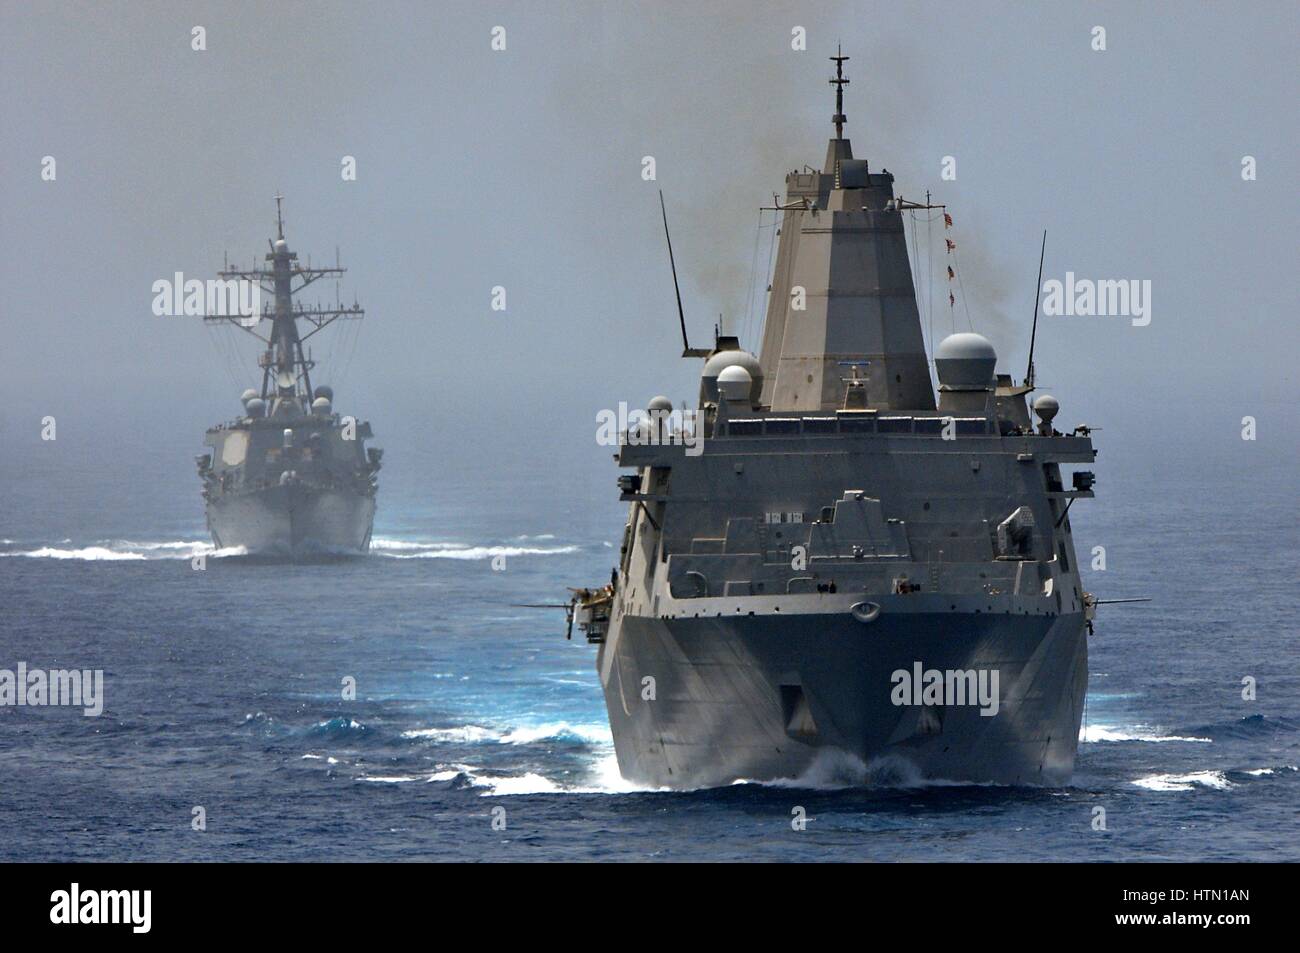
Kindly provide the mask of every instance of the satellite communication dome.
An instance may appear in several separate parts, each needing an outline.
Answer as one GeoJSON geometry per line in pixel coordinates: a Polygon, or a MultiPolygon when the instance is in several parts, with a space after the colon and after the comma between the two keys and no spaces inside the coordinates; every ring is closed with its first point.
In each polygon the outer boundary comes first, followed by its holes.
{"type": "Polygon", "coordinates": [[[328,385],[319,385],[314,390],[314,398],[324,398],[332,402],[334,395],[332,387],[328,385]]]}
{"type": "Polygon", "coordinates": [[[330,400],[323,396],[319,396],[313,401],[311,405],[313,413],[323,416],[327,416],[331,413],[332,405],[330,400]]]}
{"type": "Polygon", "coordinates": [[[258,391],[252,388],[246,388],[241,395],[241,402],[245,405],[247,405],[249,401],[259,397],[258,391]]]}
{"type": "Polygon", "coordinates": [[[652,398],[648,403],[647,410],[653,413],[667,413],[671,412],[673,408],[672,401],[665,396],[660,395],[652,398]]]}
{"type": "Polygon", "coordinates": [[[254,397],[245,404],[247,415],[252,418],[259,418],[265,416],[266,406],[265,401],[258,397],[254,397]]]}
{"type": "Polygon", "coordinates": [[[761,378],[762,374],[761,366],[756,356],[746,350],[729,350],[720,352],[707,359],[702,372],[702,377],[709,378],[717,378],[723,370],[731,366],[740,366],[748,372],[751,378],[761,378]]]}
{"type": "Polygon", "coordinates": [[[725,350],[713,355],[705,363],[701,376],[701,392],[702,400],[718,400],[718,376],[728,367],[737,366],[745,370],[752,380],[750,399],[757,404],[761,390],[763,377],[762,367],[756,356],[745,350],[725,350]]]}
{"type": "Polygon", "coordinates": [[[738,364],[734,364],[725,368],[718,374],[717,381],[719,392],[725,400],[748,400],[752,391],[753,378],[749,371],[744,367],[738,364]]]}
{"type": "Polygon", "coordinates": [[[280,238],[274,242],[274,253],[287,253],[288,251],[287,240],[280,238]]]}
{"type": "Polygon", "coordinates": [[[992,390],[995,375],[996,353],[991,343],[981,335],[969,332],[952,334],[942,340],[935,352],[935,362],[941,389],[954,390],[992,390]]]}
{"type": "Polygon", "coordinates": [[[1034,400],[1032,406],[1034,412],[1041,419],[1044,424],[1049,424],[1056,417],[1060,408],[1059,401],[1054,397],[1048,394],[1042,394],[1034,400]]]}

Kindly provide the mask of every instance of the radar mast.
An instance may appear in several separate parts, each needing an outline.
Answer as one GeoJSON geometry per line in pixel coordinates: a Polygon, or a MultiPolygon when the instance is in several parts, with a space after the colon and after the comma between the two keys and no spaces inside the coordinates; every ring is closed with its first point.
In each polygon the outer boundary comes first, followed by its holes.
{"type": "Polygon", "coordinates": [[[264,293],[273,296],[273,304],[264,305],[260,314],[251,320],[234,315],[204,315],[204,321],[230,323],[256,337],[266,345],[257,362],[262,369],[261,399],[268,400],[273,396],[293,396],[309,407],[313,395],[310,373],[316,363],[303,351],[303,343],[338,319],[362,319],[365,312],[356,301],[350,308],[339,302],[333,307],[314,306],[306,307],[293,299],[308,286],[326,275],[342,275],[347,271],[344,267],[319,268],[300,265],[296,252],[291,251],[285,238],[281,195],[276,194],[276,237],[264,259],[267,265],[248,269],[225,269],[217,273],[221,279],[255,281],[264,293]],[[271,322],[270,335],[264,337],[257,329],[263,319],[271,322]],[[306,334],[299,334],[299,319],[312,327],[306,334]]]}

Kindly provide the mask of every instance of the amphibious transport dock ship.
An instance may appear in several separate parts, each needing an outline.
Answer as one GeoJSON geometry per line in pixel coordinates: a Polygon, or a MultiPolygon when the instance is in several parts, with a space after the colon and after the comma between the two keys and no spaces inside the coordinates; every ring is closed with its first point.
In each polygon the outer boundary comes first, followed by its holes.
{"type": "Polygon", "coordinates": [[[932,385],[904,233],[904,211],[933,207],[896,198],[891,174],[855,157],[842,132],[842,57],[837,57],[835,132],[821,170],[790,173],[760,355],[742,351],[736,338],[717,337],[705,357],[694,429],[672,425],[666,397],[650,401],[648,422],[623,432],[617,458],[629,514],[612,583],[575,592],[568,615],[594,644],[620,770],[637,783],[679,788],[801,776],[821,756],[851,758],[911,777],[1012,784],[1058,784],[1071,777],[1087,681],[1087,634],[1096,601],[1082,589],[1067,510],[1075,499],[1092,497],[1093,473],[1065,468],[1095,460],[1088,427],[1064,435],[1053,427],[1058,402],[1043,394],[1027,407],[1033,366],[1022,384],[996,372],[994,347],[977,333],[953,333],[935,349],[938,395],[932,385]]]}
{"type": "Polygon", "coordinates": [[[205,321],[232,323],[267,345],[260,357],[261,388],[243,391],[244,414],[235,420],[209,429],[204,443],[213,450],[197,458],[209,530],[217,547],[243,547],[249,554],[289,558],[366,553],[370,544],[382,450],[364,445],[372,435],[370,424],[334,413],[332,388],[312,385],[311,373],[315,366],[302,343],[337,320],[363,317],[360,306],[306,307],[293,300],[301,290],[324,276],[342,274],[346,269],[303,267],[286,242],[277,196],[277,236],[265,258],[267,268],[220,271],[221,279],[253,281],[274,300],[253,316],[207,315],[205,321]],[[259,333],[264,321],[269,323],[269,336],[259,333]],[[299,320],[311,328],[300,336],[299,320]]]}

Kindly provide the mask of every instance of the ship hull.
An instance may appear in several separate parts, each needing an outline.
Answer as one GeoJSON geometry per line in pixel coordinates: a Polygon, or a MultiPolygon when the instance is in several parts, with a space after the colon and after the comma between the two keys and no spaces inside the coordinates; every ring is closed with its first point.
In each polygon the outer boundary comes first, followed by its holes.
{"type": "Polygon", "coordinates": [[[241,547],[250,555],[290,559],[365,554],[369,548],[376,505],[373,497],[335,489],[321,489],[299,484],[273,486],[256,491],[229,493],[209,502],[206,508],[208,526],[216,546],[220,548],[241,547]]]}
{"type": "Polygon", "coordinates": [[[600,668],[619,766],[626,779],[655,787],[698,788],[749,780],[807,779],[812,782],[897,783],[930,780],[1017,785],[1061,785],[1072,774],[1087,677],[1085,622],[1082,615],[1008,615],[933,611],[884,614],[867,626],[843,612],[782,617],[740,616],[705,618],[621,617],[601,651],[600,668]],[[894,705],[892,673],[913,670],[917,661],[926,669],[999,671],[999,710],[984,716],[977,705],[894,705]]]}

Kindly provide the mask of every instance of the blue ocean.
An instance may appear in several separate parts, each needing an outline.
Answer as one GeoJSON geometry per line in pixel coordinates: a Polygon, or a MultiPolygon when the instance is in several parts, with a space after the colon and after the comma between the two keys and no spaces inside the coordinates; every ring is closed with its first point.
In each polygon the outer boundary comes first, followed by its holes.
{"type": "Polygon", "coordinates": [[[1150,604],[1103,606],[1091,644],[1091,679],[1075,777],[1068,787],[1046,789],[921,783],[843,758],[793,781],[676,793],[637,789],[619,777],[590,645],[564,639],[563,612],[516,605],[563,600],[566,587],[608,579],[623,518],[610,461],[518,452],[501,466],[461,465],[413,433],[388,441],[373,552],[365,558],[306,565],[275,564],[212,552],[190,461],[201,430],[114,434],[112,442],[73,431],[47,446],[9,417],[0,467],[0,667],[103,669],[104,710],[97,718],[68,707],[0,707],[0,859],[13,860],[346,861],[1015,861],[1300,860],[1300,674],[1297,667],[1294,454],[1225,440],[1209,448],[1114,441],[1099,433],[1098,495],[1071,512],[1087,585],[1102,598],[1152,597],[1150,604]]]}

